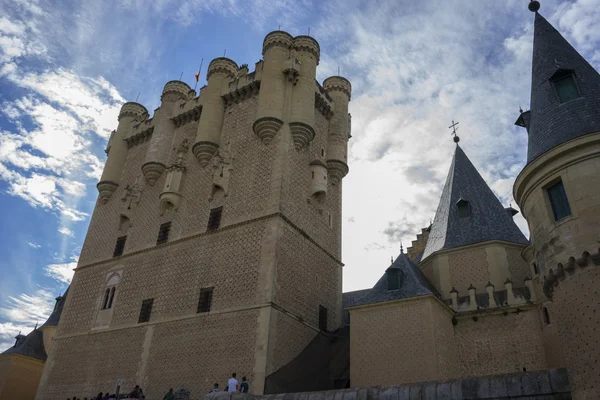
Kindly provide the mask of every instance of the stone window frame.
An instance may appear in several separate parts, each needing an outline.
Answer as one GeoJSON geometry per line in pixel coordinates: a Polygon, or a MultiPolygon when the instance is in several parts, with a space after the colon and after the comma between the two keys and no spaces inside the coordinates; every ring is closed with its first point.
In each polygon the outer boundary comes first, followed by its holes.
{"type": "Polygon", "coordinates": [[[569,198],[564,180],[559,176],[543,186],[545,201],[547,205],[549,213],[549,216],[554,223],[561,223],[569,219],[574,215],[569,198]],[[565,197],[561,200],[566,201],[566,211],[567,213],[559,218],[557,216],[557,210],[553,201],[550,194],[550,190],[558,186],[559,184],[562,188],[562,195],[565,197]]]}
{"type": "Polygon", "coordinates": [[[101,311],[113,309],[115,302],[115,298],[117,294],[117,289],[120,284],[122,280],[122,270],[109,272],[109,273],[105,281],[102,292],[101,308],[100,306],[101,311]]]}

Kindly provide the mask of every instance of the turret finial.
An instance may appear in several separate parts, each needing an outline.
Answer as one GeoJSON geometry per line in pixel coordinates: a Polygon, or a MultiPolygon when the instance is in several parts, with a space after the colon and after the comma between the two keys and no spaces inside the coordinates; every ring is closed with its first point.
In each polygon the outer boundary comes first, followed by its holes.
{"type": "Polygon", "coordinates": [[[391,264],[393,264],[394,260],[393,261],[393,256],[391,256],[391,264]]]}
{"type": "Polygon", "coordinates": [[[536,12],[540,9],[540,5],[539,1],[535,0],[530,0],[530,2],[528,6],[528,9],[532,12],[536,12]]]}
{"type": "Polygon", "coordinates": [[[405,254],[403,252],[403,245],[401,241],[400,251],[401,249],[401,254],[405,254]]]}
{"type": "Polygon", "coordinates": [[[456,130],[457,132],[457,124],[458,126],[459,122],[454,122],[454,120],[452,120],[452,124],[448,128],[453,130],[451,134],[455,135],[454,136],[453,141],[458,144],[458,143],[460,140],[460,139],[457,135],[456,130]]]}

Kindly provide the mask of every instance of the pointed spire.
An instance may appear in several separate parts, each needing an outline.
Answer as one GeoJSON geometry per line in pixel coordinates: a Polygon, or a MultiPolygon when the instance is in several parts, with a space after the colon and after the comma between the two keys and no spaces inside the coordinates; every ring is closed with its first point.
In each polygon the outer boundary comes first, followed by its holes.
{"type": "Polygon", "coordinates": [[[472,244],[494,240],[499,240],[523,244],[529,243],[512,218],[475,168],[459,145],[457,145],[440,201],[431,229],[427,244],[422,257],[424,259],[433,253],[440,250],[460,247],[472,244]]]}
{"type": "Polygon", "coordinates": [[[536,1],[531,1],[528,7],[535,13],[531,95],[531,110],[521,113],[516,124],[527,128],[529,136],[528,151],[528,163],[556,146],[583,135],[600,131],[600,75],[538,11],[540,4],[536,1]]]}

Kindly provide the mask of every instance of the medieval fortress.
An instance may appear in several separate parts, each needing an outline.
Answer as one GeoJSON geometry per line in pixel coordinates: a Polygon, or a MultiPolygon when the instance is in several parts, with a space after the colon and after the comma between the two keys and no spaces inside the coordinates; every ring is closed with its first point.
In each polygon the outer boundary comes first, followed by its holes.
{"type": "Polygon", "coordinates": [[[145,107],[132,101],[123,105],[106,150],[108,156],[98,189],[98,199],[71,286],[46,323],[26,336],[19,335],[14,347],[0,355],[0,398],[56,400],[142,385],[148,399],[159,399],[169,387],[189,389],[192,399],[201,399],[216,383],[223,384],[232,371],[248,377],[253,395],[347,389],[322,396],[337,399],[600,399],[600,75],[538,11],[539,3],[533,0],[528,8],[535,13],[531,110],[522,112],[515,123],[528,131],[528,160],[514,184],[514,196],[529,224],[529,241],[512,220],[517,211],[501,204],[458,143],[433,223],[421,231],[406,253],[403,248],[373,288],[342,294],[342,181],[348,172],[347,147],[350,137],[350,81],[336,75],[319,84],[315,78],[321,50],[315,38],[273,31],[264,38],[262,55],[253,72],[227,58],[215,58],[208,67],[207,82],[198,94],[182,81],[167,82],[152,118],[145,107]],[[40,387],[26,393],[13,383],[28,377],[40,387]]]}

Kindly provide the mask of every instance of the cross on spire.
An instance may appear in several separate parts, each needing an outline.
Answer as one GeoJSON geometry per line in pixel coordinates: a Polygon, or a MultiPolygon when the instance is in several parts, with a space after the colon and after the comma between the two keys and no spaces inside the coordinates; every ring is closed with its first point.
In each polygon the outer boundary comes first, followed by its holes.
{"type": "Polygon", "coordinates": [[[460,122],[454,122],[456,121],[452,120],[452,124],[447,128],[452,129],[452,134],[454,135],[454,139],[453,139],[455,143],[458,143],[460,139],[457,135],[457,127],[459,123],[460,122]]]}

